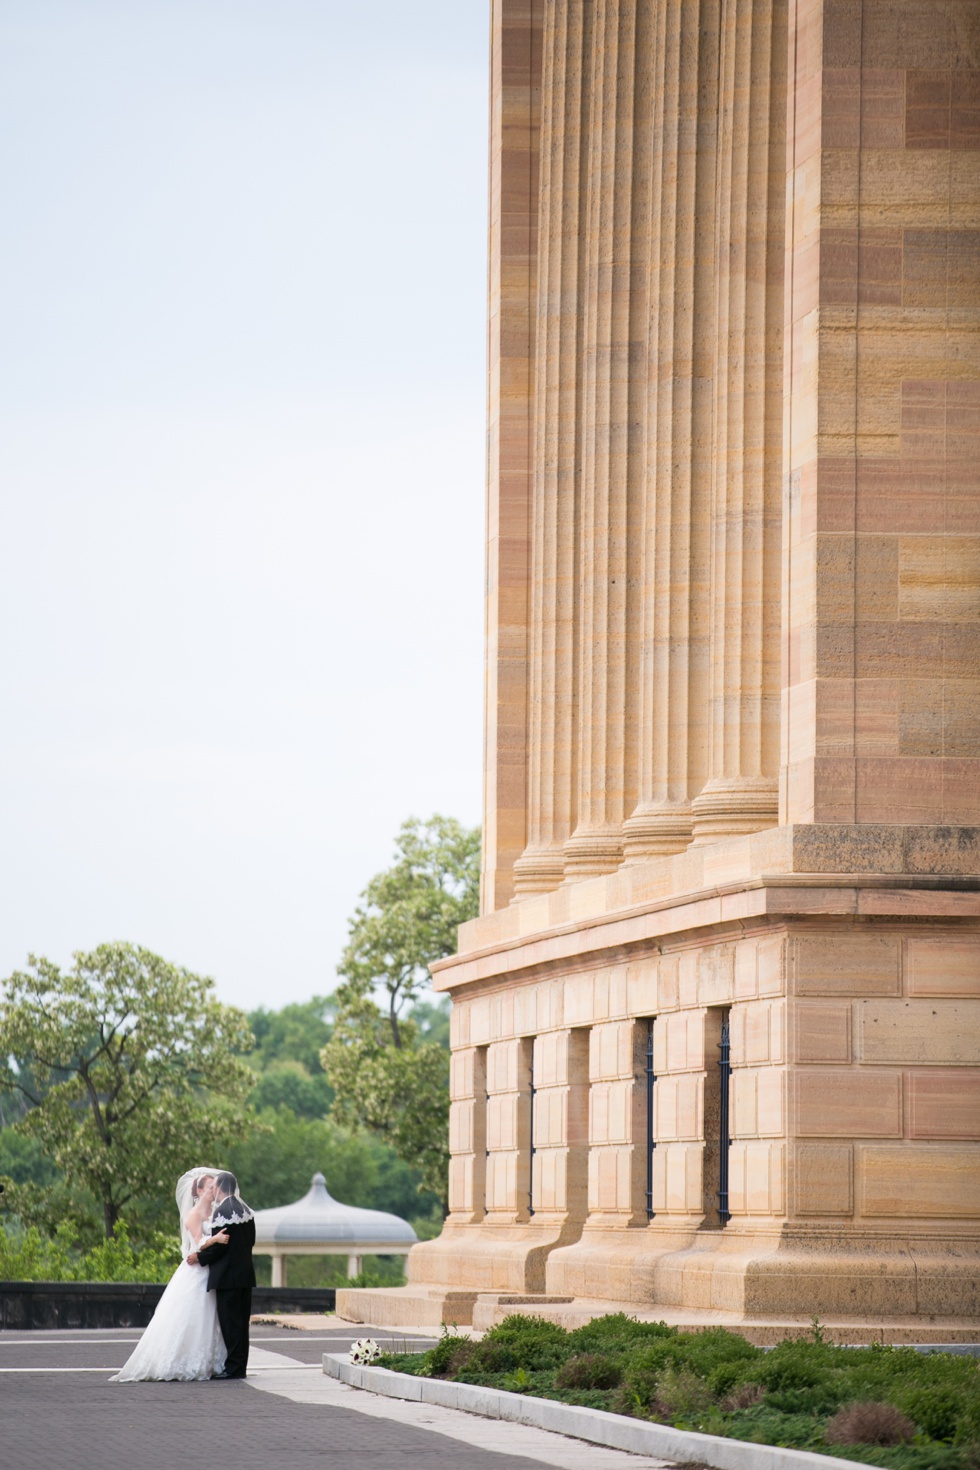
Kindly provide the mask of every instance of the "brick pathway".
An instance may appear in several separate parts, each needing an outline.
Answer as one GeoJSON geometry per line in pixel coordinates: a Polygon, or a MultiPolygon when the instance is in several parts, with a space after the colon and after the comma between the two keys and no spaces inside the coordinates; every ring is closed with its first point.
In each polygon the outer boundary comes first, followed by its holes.
{"type": "Polygon", "coordinates": [[[345,1328],[299,1333],[260,1327],[253,1329],[254,1357],[247,1382],[110,1384],[107,1376],[124,1362],[139,1335],[136,1331],[37,1333],[0,1333],[0,1466],[31,1466],[38,1470],[111,1470],[115,1465],[135,1464],[142,1470],[170,1470],[183,1461],[217,1463],[230,1453],[241,1470],[322,1470],[329,1466],[369,1470],[540,1470],[541,1465],[594,1470],[642,1470],[662,1463],[602,1449],[536,1430],[418,1404],[406,1404],[357,1392],[324,1377],[320,1368],[323,1351],[343,1351],[357,1331],[345,1328]]]}

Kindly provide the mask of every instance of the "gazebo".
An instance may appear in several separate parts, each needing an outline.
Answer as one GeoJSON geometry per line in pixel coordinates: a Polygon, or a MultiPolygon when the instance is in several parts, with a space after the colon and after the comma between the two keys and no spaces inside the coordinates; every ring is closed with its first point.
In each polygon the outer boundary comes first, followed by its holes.
{"type": "Polygon", "coordinates": [[[272,1256],[272,1287],[286,1286],[286,1255],[345,1254],[348,1258],[348,1276],[359,1275],[362,1257],[367,1254],[406,1255],[418,1238],[409,1223],[394,1214],[349,1206],[333,1199],[327,1190],[324,1174],[317,1172],[313,1176],[310,1190],[303,1198],[287,1206],[255,1211],[256,1237],[255,1254],[272,1256]]]}

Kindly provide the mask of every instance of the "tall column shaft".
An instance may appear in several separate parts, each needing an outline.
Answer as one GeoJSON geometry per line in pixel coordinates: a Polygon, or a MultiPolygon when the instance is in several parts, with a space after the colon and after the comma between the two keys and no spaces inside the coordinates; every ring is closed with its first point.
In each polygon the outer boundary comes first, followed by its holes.
{"type": "Polygon", "coordinates": [[[635,799],[635,753],[632,737],[635,680],[629,676],[635,623],[629,574],[631,438],[635,448],[636,432],[631,420],[632,257],[634,245],[634,132],[636,124],[636,49],[638,16],[648,8],[642,0],[597,0],[594,28],[584,306],[582,452],[578,562],[580,588],[578,686],[579,715],[577,825],[565,846],[565,877],[579,877],[615,870],[622,858],[622,824],[635,799]]]}
{"type": "Polygon", "coordinates": [[[532,502],[527,847],[515,866],[514,884],[516,895],[555,889],[564,877],[563,847],[575,824],[574,755],[575,743],[574,692],[576,581],[575,555],[579,446],[578,419],[581,377],[579,291],[585,223],[583,193],[589,106],[587,67],[591,55],[593,0],[571,0],[546,6],[543,77],[536,370],[534,393],[534,464],[532,502]]]}
{"type": "Polygon", "coordinates": [[[782,332],[784,263],[786,0],[722,0],[720,43],[720,110],[716,228],[717,316],[711,545],[711,649],[709,703],[708,780],[693,805],[696,844],[776,824],[778,814],[780,518],[782,431],[782,332]]]}
{"type": "Polygon", "coordinates": [[[642,636],[639,676],[637,803],[624,828],[626,860],[679,851],[689,843],[692,830],[691,799],[703,785],[706,767],[705,711],[709,634],[707,596],[712,382],[714,342],[714,198],[717,109],[718,0],[656,0],[656,70],[650,217],[650,319],[646,373],[649,394],[646,421],[646,492],[642,529],[642,636]]]}
{"type": "Polygon", "coordinates": [[[486,646],[483,857],[481,908],[486,914],[507,905],[513,893],[513,865],[526,844],[526,804],[529,531],[532,449],[530,405],[533,379],[536,301],[538,162],[542,15],[544,0],[493,0],[491,26],[490,193],[489,259],[486,646]]]}

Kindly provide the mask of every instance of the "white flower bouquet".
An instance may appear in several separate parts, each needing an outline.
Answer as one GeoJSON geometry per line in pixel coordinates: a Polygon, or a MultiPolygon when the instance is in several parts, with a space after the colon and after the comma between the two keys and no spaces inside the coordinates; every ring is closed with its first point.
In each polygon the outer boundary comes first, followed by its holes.
{"type": "Polygon", "coordinates": [[[375,1340],[368,1338],[362,1338],[353,1342],[349,1351],[349,1362],[353,1365],[365,1366],[369,1365],[381,1356],[381,1348],[375,1340]]]}

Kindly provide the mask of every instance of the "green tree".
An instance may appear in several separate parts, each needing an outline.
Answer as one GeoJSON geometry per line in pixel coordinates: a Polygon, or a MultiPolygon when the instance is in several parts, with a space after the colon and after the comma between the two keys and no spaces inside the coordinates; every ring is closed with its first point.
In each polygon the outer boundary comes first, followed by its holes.
{"type": "Polygon", "coordinates": [[[435,1024],[439,1009],[419,1000],[433,961],[455,951],[457,927],[478,912],[480,832],[438,815],[423,824],[414,818],[403,825],[396,841],[396,863],[370,881],[349,925],[349,939],[338,970],[342,980],[334,994],[337,1010],[333,1034],[320,1055],[335,1094],[333,1114],[342,1122],[366,1128],[387,1140],[398,1155],[418,1170],[426,1187],[445,1202],[448,1155],[448,1054],[435,1024]]]}
{"type": "Polygon", "coordinates": [[[333,997],[314,996],[307,1002],[287,1004],[278,1010],[260,1008],[248,1013],[248,1023],[255,1039],[255,1047],[247,1060],[260,1073],[279,1063],[300,1063],[310,1076],[321,1074],[320,1052],[330,1038],[335,1004],[333,997]]]}
{"type": "Polygon", "coordinates": [[[403,824],[396,840],[396,863],[370,880],[349,924],[349,938],[337,970],[344,983],[333,993],[339,1012],[348,993],[378,993],[385,1004],[393,1046],[400,1047],[400,1021],[403,1011],[429,982],[429,964],[456,950],[458,926],[477,915],[479,902],[480,828],[466,829],[455,819],[434,815],[426,824],[411,818],[403,824]]]}
{"type": "MultiPolygon", "coordinates": [[[[0,995],[0,1088],[18,1093],[29,1106],[14,1131],[35,1139],[70,1187],[89,1192],[98,1203],[106,1238],[113,1236],[123,1210],[142,1196],[163,1196],[190,1159],[219,1155],[251,1122],[246,1100],[256,1078],[243,1058],[254,1042],[244,1014],[215,1000],[213,983],[140,948],[117,942],[75,954],[73,969],[64,973],[47,959],[29,956],[28,969],[9,976],[0,995]]],[[[27,1217],[31,1201],[10,1180],[9,1207],[27,1217]]]]}

